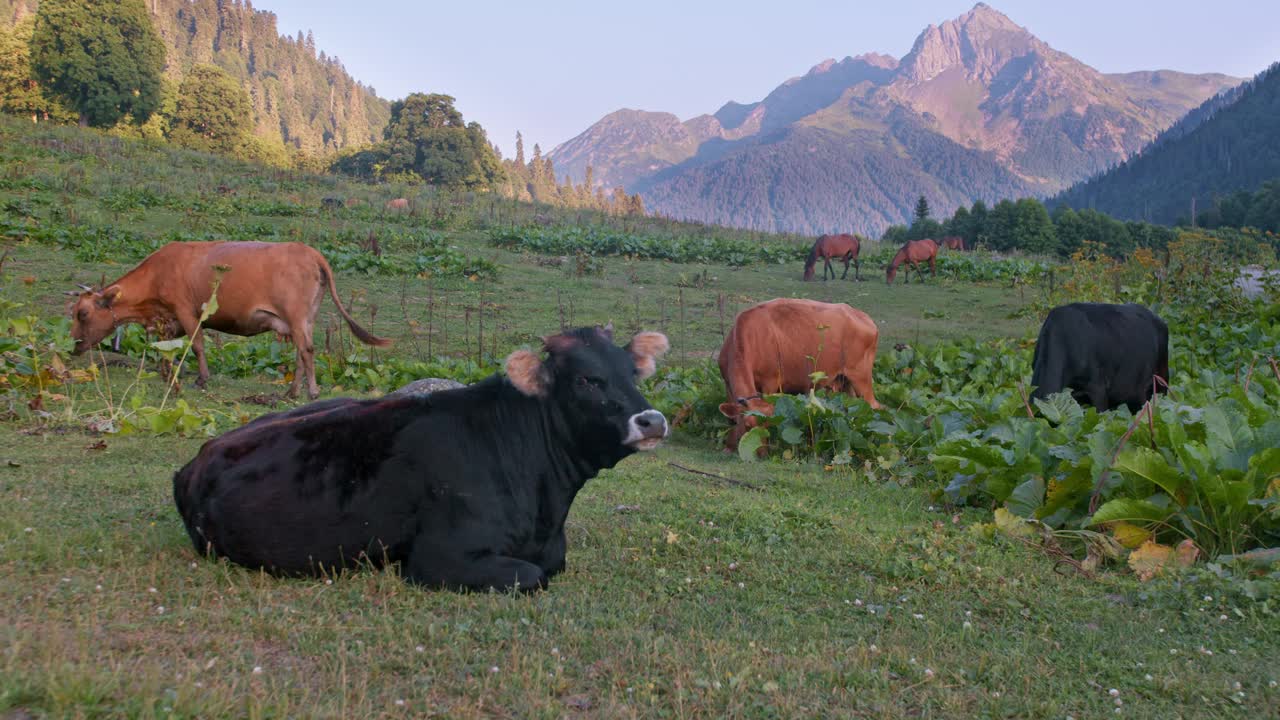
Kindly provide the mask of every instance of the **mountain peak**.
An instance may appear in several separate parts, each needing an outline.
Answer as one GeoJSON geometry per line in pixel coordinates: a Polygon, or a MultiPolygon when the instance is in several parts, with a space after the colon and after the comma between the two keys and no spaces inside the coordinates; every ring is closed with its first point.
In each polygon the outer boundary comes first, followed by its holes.
{"type": "Polygon", "coordinates": [[[918,37],[911,51],[902,61],[903,74],[912,82],[925,82],[955,68],[959,68],[972,78],[989,81],[1012,59],[1049,49],[1044,43],[1000,12],[980,2],[967,13],[938,25],[929,25],[918,37]]]}

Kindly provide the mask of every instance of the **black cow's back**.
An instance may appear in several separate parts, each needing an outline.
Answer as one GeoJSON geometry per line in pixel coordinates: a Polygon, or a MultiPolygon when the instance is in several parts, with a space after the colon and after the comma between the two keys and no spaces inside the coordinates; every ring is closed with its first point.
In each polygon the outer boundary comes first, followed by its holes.
{"type": "Polygon", "coordinates": [[[1124,404],[1135,414],[1152,394],[1154,375],[1168,380],[1168,326],[1147,308],[1134,304],[1118,305],[1095,303],[1075,303],[1055,308],[1048,314],[1037,339],[1033,362],[1034,397],[1043,398],[1060,391],[1071,390],[1078,400],[1091,402],[1100,412],[1124,404]]]}

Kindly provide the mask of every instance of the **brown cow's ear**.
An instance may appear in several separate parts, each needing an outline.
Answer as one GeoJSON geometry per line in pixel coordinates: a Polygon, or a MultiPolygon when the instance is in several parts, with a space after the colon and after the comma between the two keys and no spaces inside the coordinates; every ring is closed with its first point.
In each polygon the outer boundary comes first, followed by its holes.
{"type": "Polygon", "coordinates": [[[113,286],[102,291],[102,296],[98,303],[102,307],[107,308],[111,307],[121,294],[121,288],[118,286],[113,286]]]}
{"type": "Polygon", "coordinates": [[[726,417],[732,420],[736,420],[739,416],[742,409],[742,406],[735,402],[726,402],[719,405],[720,412],[726,417]]]}
{"type": "Polygon", "coordinates": [[[537,354],[529,350],[517,350],[510,354],[506,361],[505,367],[508,379],[521,393],[533,397],[542,397],[546,395],[550,386],[550,379],[549,374],[537,354]]]}
{"type": "Polygon", "coordinates": [[[666,336],[661,333],[653,332],[642,332],[635,335],[626,348],[632,355],[638,371],[640,379],[644,379],[656,373],[656,360],[669,350],[669,342],[666,336]]]}

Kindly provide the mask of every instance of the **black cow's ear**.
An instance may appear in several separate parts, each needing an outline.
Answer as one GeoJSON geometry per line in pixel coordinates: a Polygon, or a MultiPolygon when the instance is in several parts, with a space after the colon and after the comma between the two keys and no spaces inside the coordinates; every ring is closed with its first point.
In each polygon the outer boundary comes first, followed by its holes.
{"type": "Polygon", "coordinates": [[[612,321],[610,321],[604,326],[599,328],[599,332],[612,344],[614,337],[614,327],[612,321]]]}
{"type": "Polygon", "coordinates": [[[666,336],[661,333],[653,332],[642,332],[635,335],[626,348],[631,353],[637,369],[639,379],[644,379],[656,373],[656,360],[669,350],[669,342],[666,336]]]}
{"type": "Polygon", "coordinates": [[[508,379],[521,393],[533,397],[541,397],[546,395],[550,387],[550,376],[538,355],[529,350],[517,350],[508,356],[505,366],[508,379]]]}

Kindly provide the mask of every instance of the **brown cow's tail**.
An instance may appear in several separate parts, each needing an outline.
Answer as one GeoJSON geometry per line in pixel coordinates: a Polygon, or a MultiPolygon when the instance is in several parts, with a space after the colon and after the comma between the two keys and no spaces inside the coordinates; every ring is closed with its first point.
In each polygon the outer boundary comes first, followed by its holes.
{"type": "Polygon", "coordinates": [[[330,295],[338,310],[355,336],[364,343],[372,346],[383,347],[391,345],[393,341],[385,338],[380,338],[370,333],[358,324],[348,312],[341,302],[335,284],[333,271],[327,261],[321,255],[320,259],[321,269],[325,276],[330,295]]]}

